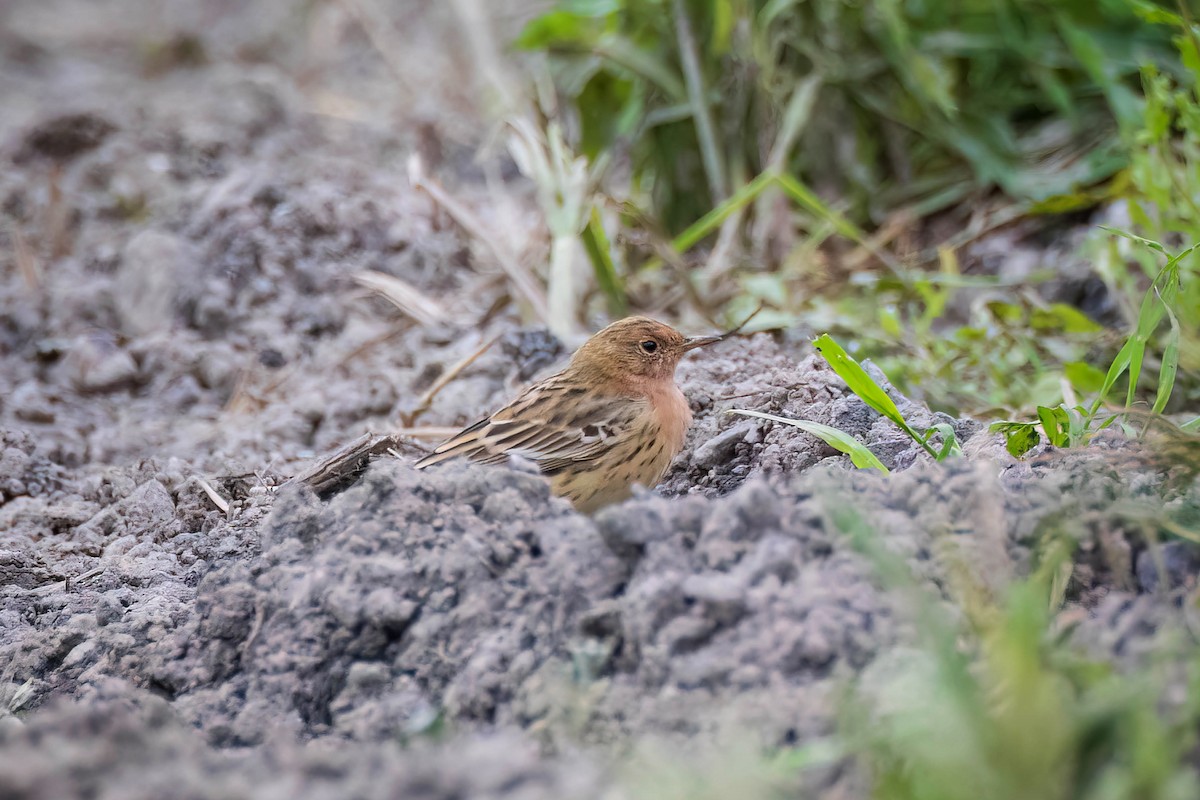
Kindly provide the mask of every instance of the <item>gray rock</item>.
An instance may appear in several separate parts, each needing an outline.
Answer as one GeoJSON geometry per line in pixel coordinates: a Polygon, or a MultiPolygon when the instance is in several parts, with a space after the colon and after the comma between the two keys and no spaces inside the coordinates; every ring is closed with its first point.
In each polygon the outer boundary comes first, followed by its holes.
{"type": "Polygon", "coordinates": [[[159,230],[149,229],[139,233],[128,242],[122,255],[113,290],[114,302],[121,319],[122,329],[130,335],[144,335],[169,329],[174,319],[174,308],[179,282],[186,272],[189,252],[183,241],[176,236],[159,230]]]}
{"type": "Polygon", "coordinates": [[[1152,545],[1138,555],[1135,570],[1139,588],[1145,592],[1174,589],[1184,586],[1195,586],[1200,576],[1200,546],[1192,542],[1175,540],[1158,545],[1152,545]]]}

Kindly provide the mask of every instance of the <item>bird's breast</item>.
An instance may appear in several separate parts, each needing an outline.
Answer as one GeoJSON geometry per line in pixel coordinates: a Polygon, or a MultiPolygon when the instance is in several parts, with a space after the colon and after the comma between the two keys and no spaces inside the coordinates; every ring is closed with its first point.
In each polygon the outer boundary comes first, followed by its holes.
{"type": "Polygon", "coordinates": [[[670,447],[672,456],[681,450],[685,442],[687,431],[692,421],[692,413],[685,397],[680,389],[673,383],[663,389],[655,392],[650,397],[651,405],[655,419],[661,431],[661,437],[670,447]]]}

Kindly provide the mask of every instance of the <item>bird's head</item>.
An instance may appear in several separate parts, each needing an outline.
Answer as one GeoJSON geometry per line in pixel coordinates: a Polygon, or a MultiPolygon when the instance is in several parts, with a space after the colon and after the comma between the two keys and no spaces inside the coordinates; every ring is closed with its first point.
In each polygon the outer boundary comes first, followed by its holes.
{"type": "Polygon", "coordinates": [[[631,317],[614,322],[591,337],[573,356],[569,369],[591,379],[609,379],[623,382],[642,383],[673,380],[675,369],[681,358],[690,350],[720,341],[724,337],[716,336],[686,337],[671,327],[646,317],[631,317]]]}

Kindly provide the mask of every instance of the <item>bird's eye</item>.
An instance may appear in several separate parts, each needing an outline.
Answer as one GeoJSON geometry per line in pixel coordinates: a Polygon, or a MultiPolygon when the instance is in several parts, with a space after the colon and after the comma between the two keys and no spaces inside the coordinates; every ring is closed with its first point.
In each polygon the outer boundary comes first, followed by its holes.
{"type": "Polygon", "coordinates": [[[658,348],[658,342],[652,340],[641,341],[640,346],[643,351],[647,353],[654,353],[658,348]]]}

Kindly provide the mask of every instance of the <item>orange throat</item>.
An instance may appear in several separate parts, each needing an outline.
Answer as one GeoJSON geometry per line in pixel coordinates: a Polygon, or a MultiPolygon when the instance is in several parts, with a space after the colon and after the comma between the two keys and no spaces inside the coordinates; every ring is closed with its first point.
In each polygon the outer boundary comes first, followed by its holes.
{"type": "Polygon", "coordinates": [[[692,413],[685,397],[673,380],[668,380],[646,387],[646,394],[661,430],[663,439],[668,442],[674,454],[682,449],[688,429],[692,421],[692,413]]]}

